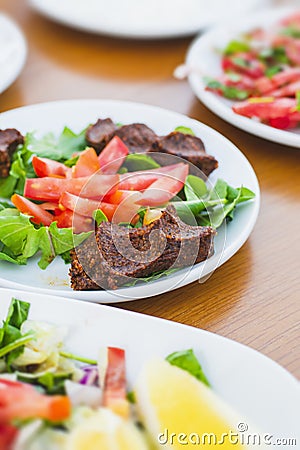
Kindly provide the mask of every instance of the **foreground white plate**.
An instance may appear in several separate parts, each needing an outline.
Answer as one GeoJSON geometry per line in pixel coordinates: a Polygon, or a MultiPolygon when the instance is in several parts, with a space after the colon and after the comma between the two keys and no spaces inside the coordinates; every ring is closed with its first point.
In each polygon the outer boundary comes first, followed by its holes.
{"type": "MultiPolygon", "coordinates": [[[[258,428],[261,433],[273,434],[272,443],[278,438],[296,438],[298,434],[298,424],[300,399],[299,384],[289,373],[271,360],[250,348],[206,331],[147,316],[105,306],[88,304],[55,297],[0,289],[0,320],[5,317],[10,300],[12,296],[31,303],[30,318],[67,326],[69,330],[69,336],[66,342],[68,349],[86,357],[96,358],[100,347],[109,345],[123,347],[127,353],[127,371],[130,389],[133,387],[138,373],[144,363],[154,357],[164,357],[174,351],[193,348],[214,390],[239,413],[241,418],[245,417],[258,428]]],[[[297,448],[284,445],[285,449],[297,448]]],[[[251,428],[247,431],[251,434],[251,428]]]]}
{"type": "Polygon", "coordinates": [[[15,23],[9,18],[3,14],[0,14],[0,93],[7,89],[15,80],[21,71],[24,65],[26,59],[27,49],[26,43],[23,35],[15,23]]]}
{"type": "Polygon", "coordinates": [[[35,9],[50,18],[64,24],[88,31],[104,34],[134,38],[161,38],[194,34],[204,27],[246,12],[262,2],[257,0],[226,0],[212,0],[208,3],[204,0],[153,0],[149,1],[143,0],[61,0],[29,0],[35,9]]]}
{"type": "Polygon", "coordinates": [[[262,137],[271,141],[300,148],[300,128],[295,131],[286,131],[277,129],[237,114],[232,111],[231,106],[233,102],[211,92],[205,91],[205,84],[202,76],[217,77],[222,74],[221,63],[221,59],[216,49],[223,49],[232,40],[238,38],[240,33],[251,30],[258,27],[270,27],[284,17],[293,11],[292,9],[270,9],[258,14],[254,14],[238,21],[228,23],[227,26],[217,27],[201,36],[198,37],[192,44],[187,55],[186,64],[191,70],[189,77],[189,81],[192,88],[197,97],[211,110],[225,120],[239,128],[257,136],[262,137]]]}
{"type": "Polygon", "coordinates": [[[219,162],[219,168],[209,177],[213,184],[217,178],[222,178],[235,187],[243,185],[256,192],[256,200],[240,206],[235,219],[228,225],[218,230],[218,235],[215,241],[215,254],[205,262],[198,264],[192,268],[184,269],[178,272],[151,283],[120,289],[116,291],[83,291],[73,292],[69,286],[68,268],[59,257],[44,271],[40,270],[35,260],[31,260],[27,266],[16,266],[6,262],[0,262],[0,286],[11,287],[48,293],[104,303],[129,300],[153,296],[183,286],[209,274],[235,254],[246,240],[251,232],[256,221],[259,209],[260,195],[257,179],[251,166],[245,157],[230,141],[214,130],[197,121],[182,115],[156,107],[133,103],[105,100],[75,100],[49,103],[20,108],[0,114],[0,128],[15,127],[24,133],[35,129],[41,135],[50,131],[59,133],[66,124],[76,131],[80,131],[88,124],[93,122],[99,117],[110,117],[116,122],[126,123],[143,122],[155,130],[160,135],[167,134],[179,125],[191,127],[196,134],[203,139],[207,152],[215,156],[219,162]]]}

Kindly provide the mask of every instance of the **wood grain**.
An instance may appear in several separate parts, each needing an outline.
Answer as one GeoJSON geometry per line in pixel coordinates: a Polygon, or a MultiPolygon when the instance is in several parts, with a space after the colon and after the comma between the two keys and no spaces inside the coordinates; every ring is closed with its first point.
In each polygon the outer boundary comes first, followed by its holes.
{"type": "Polygon", "coordinates": [[[117,305],[120,307],[180,322],[209,330],[251,346],[269,356],[284,366],[296,376],[300,378],[299,334],[300,312],[299,254],[300,248],[299,230],[300,226],[299,199],[300,195],[299,166],[300,151],[257,138],[235,128],[208,111],[194,96],[187,83],[174,80],[172,74],[175,67],[183,61],[190,39],[142,42],[114,39],[86,34],[57,25],[32,12],[25,1],[19,0],[0,0],[0,10],[8,13],[19,23],[27,38],[29,47],[28,61],[20,78],[1,96],[0,105],[1,111],[27,104],[59,99],[78,98],[110,98],[131,100],[158,105],[186,114],[203,122],[218,130],[231,140],[243,151],[254,167],[258,176],[262,193],[262,205],[258,222],[249,240],[238,253],[203,284],[196,283],[158,297],[117,305]]]}

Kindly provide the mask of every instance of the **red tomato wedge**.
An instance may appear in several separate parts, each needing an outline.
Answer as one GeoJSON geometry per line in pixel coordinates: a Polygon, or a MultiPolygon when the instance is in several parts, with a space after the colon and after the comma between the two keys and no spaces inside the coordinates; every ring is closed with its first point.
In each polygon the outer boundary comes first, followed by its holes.
{"type": "Polygon", "coordinates": [[[87,148],[87,149],[83,151],[80,155],[78,160],[76,164],[72,169],[72,173],[73,177],[77,178],[82,177],[87,177],[99,171],[100,167],[100,166],[96,152],[94,148],[87,148]]]}
{"type": "Polygon", "coordinates": [[[257,117],[263,120],[274,119],[283,117],[288,116],[296,110],[296,100],[289,98],[284,98],[276,99],[272,97],[260,98],[252,98],[246,101],[234,104],[233,107],[233,111],[241,115],[248,117],[257,117]]]}
{"type": "Polygon", "coordinates": [[[40,418],[55,422],[61,421],[67,419],[71,413],[71,406],[69,398],[66,396],[49,396],[38,393],[35,388],[30,385],[23,383],[0,379],[0,423],[3,424],[16,420],[35,418],[40,418]]]}
{"type": "Polygon", "coordinates": [[[115,136],[105,147],[101,152],[98,158],[99,163],[101,168],[101,172],[107,174],[114,174],[118,172],[124,161],[129,152],[128,148],[118,136],[115,136]]]}
{"type": "Polygon", "coordinates": [[[236,72],[247,75],[251,78],[255,79],[263,76],[265,71],[265,67],[263,63],[258,60],[252,55],[248,53],[244,53],[236,53],[232,56],[227,56],[223,57],[222,62],[222,67],[224,71],[236,72]]]}
{"type": "Polygon", "coordinates": [[[108,175],[96,174],[90,177],[84,177],[69,179],[61,179],[48,177],[31,179],[27,179],[25,183],[24,196],[25,196],[34,200],[49,201],[58,201],[62,194],[66,191],[76,195],[81,195],[82,197],[95,198],[100,198],[106,194],[114,192],[118,187],[119,179],[119,175],[108,175]]]}
{"type": "Polygon", "coordinates": [[[75,213],[67,208],[66,210],[62,211],[52,219],[57,223],[58,228],[73,228],[74,233],[79,233],[91,231],[94,229],[94,223],[92,219],[75,213]]]}
{"type": "Polygon", "coordinates": [[[168,173],[182,164],[183,163],[175,164],[147,170],[143,171],[130,172],[120,175],[120,182],[118,188],[120,190],[134,190],[139,191],[143,190],[147,188],[154,182],[164,174],[168,173]]]}
{"type": "Polygon", "coordinates": [[[42,158],[35,156],[33,156],[32,160],[32,164],[35,172],[38,177],[48,177],[52,176],[57,177],[66,177],[67,175],[71,170],[71,169],[66,166],[62,163],[46,158],[42,158]]]}
{"type": "Polygon", "coordinates": [[[138,192],[139,191],[129,190],[120,190],[118,189],[113,193],[104,197],[103,200],[106,202],[118,205],[125,201],[129,196],[130,198],[133,194],[137,194],[138,192]]]}
{"type": "Polygon", "coordinates": [[[44,209],[26,198],[18,194],[14,194],[11,198],[11,201],[20,212],[31,216],[31,221],[37,224],[42,224],[48,227],[52,223],[53,219],[53,215],[48,212],[44,209]]]}
{"type": "Polygon", "coordinates": [[[60,200],[60,204],[66,208],[82,216],[88,217],[92,217],[93,212],[100,208],[107,217],[109,221],[111,221],[116,209],[116,205],[111,204],[99,201],[79,197],[70,193],[66,192],[61,196],[60,200]]]}
{"type": "Polygon", "coordinates": [[[17,428],[12,425],[8,424],[1,424],[0,422],[0,450],[12,450],[13,448],[13,444],[19,432],[17,428]]]}
{"type": "Polygon", "coordinates": [[[129,405],[126,396],[126,380],[125,357],[125,351],[119,348],[108,347],[107,352],[108,363],[105,377],[103,395],[103,404],[116,413],[124,417],[128,417],[129,413],[129,405]]]}
{"type": "Polygon", "coordinates": [[[259,93],[264,94],[282,86],[288,83],[294,82],[300,80],[300,68],[289,68],[275,75],[271,78],[265,77],[258,78],[255,82],[255,88],[259,93]]]}
{"type": "Polygon", "coordinates": [[[282,88],[271,91],[269,95],[275,97],[275,98],[286,97],[296,96],[297,92],[300,91],[300,80],[299,80],[282,87],[282,88]]]}
{"type": "Polygon", "coordinates": [[[158,206],[162,205],[166,203],[174,197],[182,188],[184,184],[189,171],[189,164],[179,163],[178,166],[162,176],[156,181],[148,188],[144,192],[141,197],[137,202],[139,205],[146,206],[158,206]]]}

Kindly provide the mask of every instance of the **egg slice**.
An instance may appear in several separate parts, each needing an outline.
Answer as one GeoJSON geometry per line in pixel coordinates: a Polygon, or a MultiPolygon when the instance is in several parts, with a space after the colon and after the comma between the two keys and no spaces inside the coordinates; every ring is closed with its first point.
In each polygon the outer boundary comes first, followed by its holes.
{"type": "MultiPolygon", "coordinates": [[[[137,402],[137,406],[143,421],[157,448],[171,449],[173,450],[186,448],[223,448],[227,450],[236,450],[258,448],[252,444],[252,437],[247,438],[238,431],[238,423],[247,423],[234,412],[214,393],[213,389],[209,388],[187,372],[162,360],[154,360],[146,365],[141,373],[135,390],[137,402]]],[[[265,448],[261,442],[260,450],[265,448]]],[[[254,431],[249,428],[249,433],[254,431]]]]}
{"type": "Polygon", "coordinates": [[[63,449],[67,450],[131,450],[147,450],[148,448],[143,435],[137,427],[133,423],[123,419],[108,409],[104,408],[100,409],[92,413],[87,417],[79,422],[75,428],[69,434],[66,445],[63,449]]]}

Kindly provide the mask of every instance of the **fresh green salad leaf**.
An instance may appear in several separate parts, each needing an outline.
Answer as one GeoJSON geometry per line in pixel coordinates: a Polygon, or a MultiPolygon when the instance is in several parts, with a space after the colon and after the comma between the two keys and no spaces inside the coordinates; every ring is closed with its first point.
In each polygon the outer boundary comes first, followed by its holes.
{"type": "Polygon", "coordinates": [[[296,100],[297,102],[296,107],[299,112],[300,110],[300,92],[299,90],[296,94],[296,100]]]}
{"type": "Polygon", "coordinates": [[[160,167],[160,165],[150,156],[146,154],[142,153],[134,153],[127,155],[127,156],[123,165],[122,168],[126,168],[128,172],[151,169],[160,167]]]}
{"type": "Polygon", "coordinates": [[[61,351],[59,355],[65,358],[78,361],[86,364],[93,365],[97,365],[97,360],[95,360],[88,358],[82,357],[74,354],[61,351]]]}
{"type": "Polygon", "coordinates": [[[250,62],[248,60],[241,57],[233,57],[232,60],[233,63],[238,66],[244,68],[248,68],[250,64],[250,62]]]}
{"type": "Polygon", "coordinates": [[[224,96],[229,99],[234,99],[243,100],[249,97],[249,95],[248,91],[239,89],[234,86],[227,86],[219,81],[211,78],[204,77],[204,81],[209,89],[221,91],[224,96]]]}
{"type": "Polygon", "coordinates": [[[183,126],[179,126],[177,127],[176,127],[174,131],[183,133],[184,134],[188,134],[194,136],[195,136],[195,134],[191,128],[183,126]]]}
{"type": "Polygon", "coordinates": [[[85,134],[86,128],[76,135],[69,127],[65,127],[58,138],[52,133],[48,133],[40,139],[36,138],[34,133],[27,134],[25,141],[25,145],[32,153],[42,157],[49,158],[58,161],[70,160],[73,154],[81,151],[85,149],[87,145],[87,142],[85,138],[85,134]]]}
{"type": "Polygon", "coordinates": [[[193,376],[210,388],[210,384],[206,376],[203,371],[203,370],[192,349],[187,350],[175,352],[169,355],[166,359],[170,364],[180,368],[188,372],[193,376]]]}
{"type": "Polygon", "coordinates": [[[196,176],[192,175],[188,175],[186,179],[185,185],[184,188],[184,193],[187,200],[196,200],[203,197],[207,194],[207,187],[204,181],[200,178],[196,176]]]}
{"type": "Polygon", "coordinates": [[[93,212],[93,218],[97,224],[98,226],[103,222],[107,222],[108,220],[107,216],[104,213],[101,209],[97,209],[97,210],[93,212]]]}
{"type": "Polygon", "coordinates": [[[280,73],[283,69],[281,65],[275,65],[266,69],[265,74],[268,78],[271,78],[278,73],[280,73]]]}
{"type": "Polygon", "coordinates": [[[6,319],[3,323],[3,326],[0,330],[0,358],[4,357],[9,370],[11,364],[23,351],[25,344],[33,339],[34,335],[33,333],[28,333],[22,336],[20,329],[23,323],[27,320],[30,307],[29,303],[13,298],[10,304],[6,319]]]}
{"type": "Polygon", "coordinates": [[[264,49],[259,53],[259,58],[264,62],[268,64],[272,63],[273,64],[289,64],[289,59],[287,56],[286,51],[284,47],[277,47],[273,48],[269,47],[264,49]]]}
{"type": "Polygon", "coordinates": [[[300,39],[300,29],[294,26],[290,26],[286,27],[281,30],[281,34],[285,36],[291,37],[296,39],[300,39]]]}
{"type": "Polygon", "coordinates": [[[49,227],[43,227],[37,228],[31,222],[29,216],[21,214],[15,209],[5,209],[0,212],[0,259],[23,265],[27,263],[27,259],[35,255],[39,251],[43,252],[38,265],[44,270],[50,264],[57,255],[64,254],[85,240],[91,233],[74,234],[71,228],[58,228],[56,222],[52,223],[49,227]]]}
{"type": "Polygon", "coordinates": [[[247,52],[251,49],[250,45],[246,42],[234,40],[231,40],[225,48],[223,52],[226,55],[231,55],[235,53],[243,52],[247,52]]]}
{"type": "Polygon", "coordinates": [[[41,386],[45,392],[49,395],[65,395],[65,381],[72,378],[72,373],[59,373],[47,372],[41,376],[33,377],[27,377],[25,373],[18,372],[17,376],[19,381],[33,384],[36,386],[41,386]]]}
{"type": "Polygon", "coordinates": [[[179,270],[180,269],[174,268],[172,268],[165,271],[159,272],[157,272],[147,277],[133,279],[129,282],[123,285],[126,287],[133,286],[134,286],[139,282],[141,281],[146,282],[151,282],[159,279],[164,276],[167,276],[179,270]]]}
{"type": "Polygon", "coordinates": [[[8,202],[4,201],[0,201],[0,212],[5,209],[11,208],[14,209],[15,207],[14,205],[8,202]]]}

